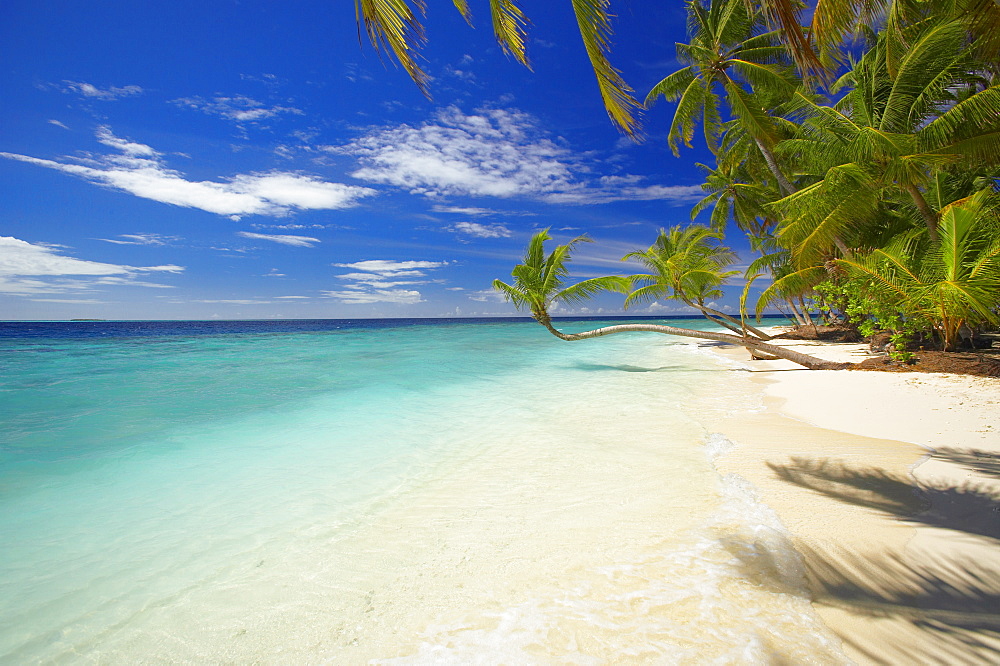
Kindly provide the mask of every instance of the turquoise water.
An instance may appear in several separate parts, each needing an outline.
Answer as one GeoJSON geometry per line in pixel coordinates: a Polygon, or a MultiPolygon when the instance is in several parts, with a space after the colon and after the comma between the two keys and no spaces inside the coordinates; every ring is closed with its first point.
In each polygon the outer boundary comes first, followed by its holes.
{"type": "MultiPolygon", "coordinates": [[[[795,562],[774,517],[738,479],[721,479],[712,466],[712,417],[757,405],[754,390],[692,343],[646,334],[564,344],[527,322],[419,323],[358,327],[254,325],[198,330],[167,324],[136,332],[94,323],[85,335],[60,329],[8,330],[0,342],[0,535],[0,663],[260,662],[265,663],[623,663],[766,663],[776,654],[835,664],[840,655],[804,600],[795,562]],[[764,586],[744,574],[756,561],[773,581],[764,586]],[[733,555],[742,538],[752,555],[733,555]]],[[[596,324],[583,322],[560,324],[576,331],[596,324]]]]}

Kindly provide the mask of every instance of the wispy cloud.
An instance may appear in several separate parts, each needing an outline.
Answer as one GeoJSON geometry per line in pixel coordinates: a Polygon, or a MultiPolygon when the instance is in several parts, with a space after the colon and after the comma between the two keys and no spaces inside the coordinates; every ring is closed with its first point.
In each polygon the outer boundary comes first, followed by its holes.
{"type": "Polygon", "coordinates": [[[63,129],[69,130],[70,128],[66,125],[60,121],[55,119],[50,119],[46,121],[49,122],[48,123],[63,129]]]}
{"type": "Polygon", "coordinates": [[[369,260],[351,263],[332,264],[337,267],[353,269],[355,272],[338,275],[338,279],[346,283],[343,289],[321,292],[326,296],[347,304],[367,304],[381,302],[401,304],[411,304],[423,302],[422,294],[416,290],[402,287],[425,284],[431,281],[426,279],[426,271],[444,267],[449,262],[418,261],[369,260]]]}
{"type": "Polygon", "coordinates": [[[458,214],[474,216],[485,216],[498,214],[497,210],[479,207],[466,207],[439,205],[435,205],[431,208],[433,212],[451,214],[458,214]]]}
{"type": "Polygon", "coordinates": [[[531,116],[520,112],[494,109],[467,116],[453,106],[437,112],[434,122],[415,127],[404,125],[398,127],[376,129],[347,145],[333,150],[357,156],[363,166],[352,174],[359,179],[406,188],[412,192],[429,196],[468,195],[507,197],[562,190],[570,186],[573,174],[561,160],[568,152],[540,134],[531,116]]]}
{"type": "MultiPolygon", "coordinates": [[[[549,138],[532,115],[513,109],[482,109],[468,116],[454,106],[437,111],[432,121],[416,126],[405,125],[372,129],[348,145],[325,148],[330,152],[355,156],[362,166],[350,175],[362,180],[404,188],[415,194],[431,197],[455,196],[524,197],[560,204],[582,205],[627,200],[661,200],[691,202],[703,194],[698,186],[646,184],[641,176],[594,176],[604,168],[593,156],[579,156],[549,138]]],[[[449,212],[446,205],[438,212],[449,212]]]]}
{"type": "Polygon", "coordinates": [[[179,273],[185,269],[181,266],[169,265],[137,267],[84,260],[62,254],[59,249],[48,245],[34,244],[12,237],[0,237],[0,292],[25,295],[47,293],[60,293],[76,290],[94,289],[101,286],[122,285],[156,287],[170,286],[146,282],[136,279],[140,275],[153,272],[179,273]]]}
{"type": "Polygon", "coordinates": [[[486,225],[473,222],[463,221],[453,225],[448,229],[455,233],[482,238],[496,238],[509,237],[513,234],[507,227],[499,224],[493,225],[486,225]]]}
{"type": "Polygon", "coordinates": [[[320,240],[312,237],[291,235],[265,234],[241,231],[236,234],[245,238],[263,240],[292,246],[305,247],[312,247],[313,244],[321,242],[320,240]]]}
{"type": "Polygon", "coordinates": [[[470,300],[481,302],[501,303],[505,301],[503,294],[493,289],[487,289],[471,292],[470,292],[468,296],[470,300]]]}
{"type": "Polygon", "coordinates": [[[0,152],[0,156],[61,171],[101,185],[140,197],[178,206],[196,208],[213,213],[237,218],[244,215],[282,216],[295,209],[308,210],[326,210],[347,208],[356,205],[359,199],[376,194],[374,189],[324,181],[316,177],[300,173],[276,171],[236,175],[223,182],[186,180],[181,172],[168,168],[161,154],[149,146],[117,137],[107,127],[101,127],[96,135],[100,143],[118,150],[121,154],[90,155],[72,162],[51,160],[10,153],[0,152]]]}
{"type": "Polygon", "coordinates": [[[252,305],[263,304],[268,304],[272,302],[268,300],[246,299],[201,299],[193,302],[212,304],[252,305]]]}
{"type": "Polygon", "coordinates": [[[200,111],[206,114],[215,116],[241,124],[256,122],[283,114],[304,115],[303,111],[297,108],[277,105],[269,105],[246,96],[237,95],[235,96],[219,96],[209,99],[198,97],[183,98],[172,100],[173,104],[181,107],[200,111]]]}
{"type": "Polygon", "coordinates": [[[332,266],[360,270],[384,275],[413,274],[416,269],[433,269],[445,266],[449,262],[419,261],[370,260],[351,263],[337,263],[332,266]]]}
{"type": "Polygon", "coordinates": [[[90,83],[64,80],[62,88],[63,92],[70,92],[75,93],[87,98],[108,101],[130,96],[138,95],[144,92],[140,86],[134,85],[128,85],[120,87],[112,86],[101,88],[90,83]]]}
{"type": "Polygon", "coordinates": [[[164,245],[181,240],[179,237],[148,233],[141,234],[120,234],[117,239],[99,238],[97,240],[115,244],[126,245],[164,245]]]}

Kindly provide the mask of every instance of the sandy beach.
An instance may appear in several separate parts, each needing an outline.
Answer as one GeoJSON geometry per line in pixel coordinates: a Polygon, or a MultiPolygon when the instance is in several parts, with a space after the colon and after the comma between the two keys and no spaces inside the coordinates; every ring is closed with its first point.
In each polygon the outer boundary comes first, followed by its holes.
{"type": "MultiPolygon", "coordinates": [[[[764,410],[725,419],[716,429],[738,445],[716,463],[722,474],[737,474],[751,481],[790,531],[806,566],[814,606],[824,621],[842,641],[845,652],[857,663],[897,664],[908,663],[975,664],[996,663],[1000,657],[1000,429],[1000,380],[947,374],[804,370],[787,361],[749,361],[743,349],[712,345],[718,353],[743,365],[766,394],[764,410]]],[[[860,361],[868,357],[867,345],[801,341],[775,341],[830,360],[860,361]]]]}

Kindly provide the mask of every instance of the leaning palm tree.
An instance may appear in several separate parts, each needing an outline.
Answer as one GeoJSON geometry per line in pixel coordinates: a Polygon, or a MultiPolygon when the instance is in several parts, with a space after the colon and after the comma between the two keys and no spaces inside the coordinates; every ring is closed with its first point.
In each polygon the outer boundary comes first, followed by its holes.
{"type": "Polygon", "coordinates": [[[588,279],[570,286],[564,285],[572,250],[579,243],[592,241],[586,236],[580,236],[562,245],[557,246],[551,254],[545,255],[544,242],[553,238],[548,234],[549,229],[545,229],[533,235],[526,249],[522,262],[513,269],[514,284],[510,285],[495,279],[492,286],[519,309],[527,309],[537,321],[554,333],[559,334],[552,326],[549,311],[557,303],[575,304],[586,300],[603,291],[628,292],[631,283],[626,277],[610,276],[588,279]]]}
{"type": "Polygon", "coordinates": [[[791,361],[810,369],[845,369],[853,364],[827,361],[749,337],[711,331],[705,331],[655,324],[626,324],[604,327],[580,333],[566,334],[554,327],[549,310],[553,304],[579,302],[601,291],[626,291],[631,281],[621,276],[610,276],[585,280],[570,286],[565,286],[565,279],[568,275],[567,264],[570,260],[573,246],[588,239],[579,237],[546,255],[543,243],[551,238],[547,229],[534,235],[528,245],[522,262],[512,270],[513,285],[495,279],[492,286],[519,310],[525,309],[554,336],[566,341],[576,341],[627,332],[650,332],[717,341],[744,347],[791,361]]]}
{"type": "MultiPolygon", "coordinates": [[[[631,136],[639,130],[637,112],[641,106],[619,71],[609,61],[611,26],[610,0],[570,0],[586,52],[595,74],[600,94],[611,121],[622,131],[631,136]]],[[[425,0],[355,0],[356,17],[375,49],[391,52],[425,95],[429,93],[429,78],[417,62],[417,55],[426,38],[420,19],[426,12],[425,0]]],[[[526,49],[527,19],[516,0],[490,0],[491,17],[496,38],[503,51],[530,69],[526,49]]],[[[467,0],[452,0],[455,6],[468,23],[472,25],[472,14],[467,0]]]]}
{"type": "Polygon", "coordinates": [[[631,305],[656,299],[677,300],[699,311],[708,320],[741,335],[745,330],[762,340],[770,340],[772,336],[708,305],[705,301],[723,296],[720,287],[730,278],[737,275],[738,271],[726,269],[737,259],[735,253],[721,244],[722,234],[703,225],[695,224],[683,228],[678,225],[661,231],[656,241],[648,250],[628,253],[622,260],[635,260],[650,270],[648,274],[634,275],[632,279],[633,285],[639,285],[627,297],[624,305],[626,309],[631,305]]]}

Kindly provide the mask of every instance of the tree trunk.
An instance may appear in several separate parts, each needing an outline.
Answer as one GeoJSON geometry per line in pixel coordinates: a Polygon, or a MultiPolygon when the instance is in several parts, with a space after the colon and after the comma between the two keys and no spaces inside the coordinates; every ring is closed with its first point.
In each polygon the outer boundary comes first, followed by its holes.
{"type": "Polygon", "coordinates": [[[565,334],[553,327],[551,320],[547,313],[534,313],[535,318],[555,336],[566,341],[578,341],[622,332],[650,332],[717,341],[767,353],[780,358],[785,359],[809,369],[825,369],[836,370],[849,368],[855,364],[827,361],[776,345],[772,345],[749,337],[741,337],[729,334],[681,328],[664,325],[646,324],[626,324],[610,326],[575,334],[565,334]]]}
{"type": "Polygon", "coordinates": [[[806,324],[805,320],[799,312],[797,307],[791,298],[786,298],[786,302],[790,307],[795,320],[797,324],[801,326],[805,326],[806,324]]]}
{"type": "Polygon", "coordinates": [[[798,298],[804,317],[808,323],[813,329],[814,333],[818,340],[818,333],[816,325],[804,302],[803,298],[800,295],[798,298]]]}
{"type": "Polygon", "coordinates": [[[910,195],[923,218],[928,229],[930,238],[934,243],[940,240],[937,228],[938,224],[938,215],[933,211],[920,191],[915,185],[910,184],[904,186],[907,191],[910,195]]]}
{"type": "MultiPolygon", "coordinates": [[[[742,338],[746,336],[746,333],[742,326],[738,327],[724,319],[714,319],[707,311],[702,313],[707,320],[715,324],[723,327],[738,335],[742,338]]],[[[747,351],[753,360],[775,360],[776,357],[762,355],[747,346],[743,346],[747,351]]],[[[769,336],[767,340],[771,339],[769,336]]]]}
{"type": "Polygon", "coordinates": [[[729,315],[700,304],[692,303],[687,303],[701,311],[706,317],[710,314],[727,321],[738,329],[727,326],[731,330],[742,332],[744,327],[762,341],[770,341],[773,337],[750,325],[729,315]]]}
{"type": "Polygon", "coordinates": [[[773,152],[763,144],[760,140],[755,138],[755,142],[764,158],[769,169],[774,176],[781,190],[787,195],[791,195],[797,191],[791,184],[780,170],[773,152]]]}

